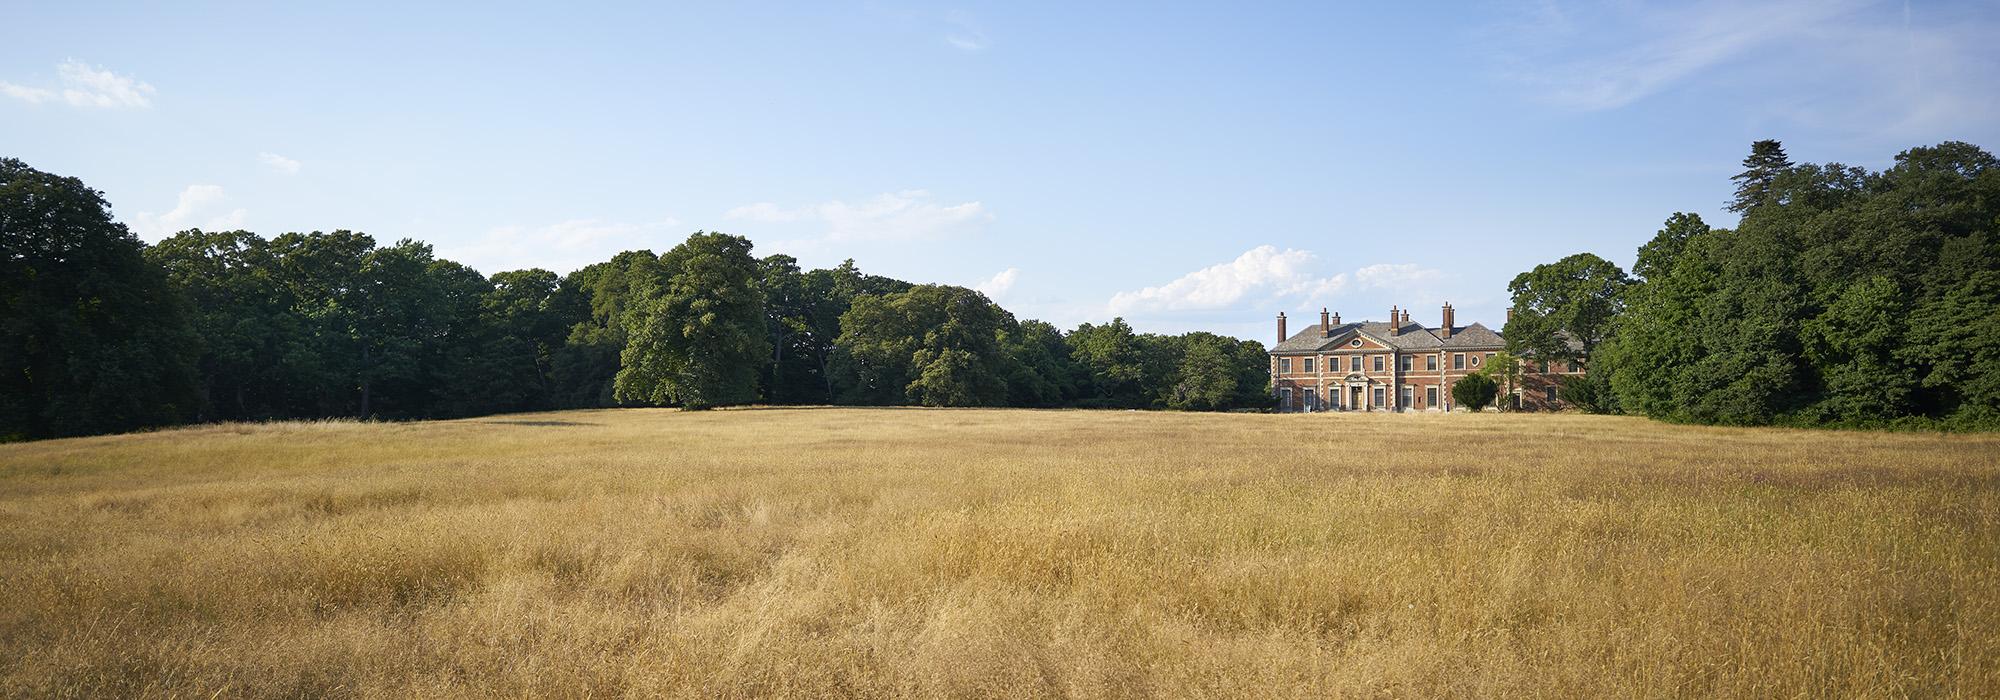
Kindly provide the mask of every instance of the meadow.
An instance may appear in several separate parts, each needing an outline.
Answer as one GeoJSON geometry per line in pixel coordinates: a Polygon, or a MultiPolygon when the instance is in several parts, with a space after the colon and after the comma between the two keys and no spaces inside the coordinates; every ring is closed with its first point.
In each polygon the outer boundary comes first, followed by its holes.
{"type": "Polygon", "coordinates": [[[1582,415],[1236,415],[1146,412],[881,409],[748,409],[691,413],[638,409],[514,415],[444,422],[236,424],[0,446],[0,696],[754,696],[1295,697],[1370,696],[1727,697],[2000,696],[2000,436],[1708,428],[1582,415]]]}

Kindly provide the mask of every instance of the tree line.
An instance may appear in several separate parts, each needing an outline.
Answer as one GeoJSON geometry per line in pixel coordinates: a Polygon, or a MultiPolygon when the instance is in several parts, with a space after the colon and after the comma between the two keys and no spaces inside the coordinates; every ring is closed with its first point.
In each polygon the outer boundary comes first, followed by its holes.
{"type": "Polygon", "coordinates": [[[861,272],[851,260],[831,269],[804,270],[790,255],[754,256],[747,238],[699,231],[664,253],[629,251],[562,276],[541,268],[482,274],[407,238],[385,245],[366,234],[342,230],[262,237],[248,231],[186,231],[147,246],[111,218],[105,198],[79,180],[0,160],[0,440],[81,435],[191,422],[347,417],[413,419],[580,407],[677,406],[692,409],[747,403],[959,406],[1100,407],[1218,410],[1270,406],[1268,359],[1261,344],[1199,332],[1173,336],[1136,333],[1122,320],[1063,331],[1043,321],[1019,320],[979,292],[956,286],[917,284],[861,272]]]}
{"type": "Polygon", "coordinates": [[[1558,397],[1587,411],[1636,413],[1670,421],[1715,424],[2000,429],[2000,199],[2000,162],[1980,147],[1958,141],[1905,150],[1882,172],[1835,163],[1793,164],[1777,140],[1755,142],[1728,208],[1742,216],[1734,229],[1713,228],[1697,215],[1676,212],[1638,252],[1630,274],[1587,252],[1534,268],[1512,281],[1513,313],[1503,332],[1510,350],[1528,357],[1588,361],[1588,375],[1563,386],[1558,397]]]}

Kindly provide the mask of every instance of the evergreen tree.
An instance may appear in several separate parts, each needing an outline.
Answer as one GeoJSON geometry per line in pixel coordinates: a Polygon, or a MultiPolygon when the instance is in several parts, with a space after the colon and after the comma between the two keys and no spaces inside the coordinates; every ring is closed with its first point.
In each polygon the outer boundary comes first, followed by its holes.
{"type": "Polygon", "coordinates": [[[1731,212],[1745,213],[1753,208],[1771,200],[1775,182],[1780,174],[1792,167],[1792,163],[1786,155],[1780,142],[1775,140],[1760,140],[1753,143],[1751,154],[1743,160],[1745,171],[1731,178],[1738,184],[1735,197],[1727,207],[1731,212]]]}

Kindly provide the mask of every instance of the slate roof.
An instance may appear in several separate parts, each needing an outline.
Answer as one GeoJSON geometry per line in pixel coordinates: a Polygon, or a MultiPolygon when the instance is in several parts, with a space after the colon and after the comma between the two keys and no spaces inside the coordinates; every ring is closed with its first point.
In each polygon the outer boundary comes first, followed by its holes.
{"type": "Polygon", "coordinates": [[[1389,335],[1390,326],[1388,322],[1362,321],[1333,326],[1329,335],[1322,337],[1318,323],[1313,323],[1271,349],[1272,353],[1282,354],[1305,353],[1341,349],[1357,334],[1399,350],[1420,350],[1430,348],[1460,348],[1497,349],[1505,345],[1500,335],[1478,323],[1455,327],[1450,340],[1440,339],[1438,328],[1428,328],[1415,323],[1401,325],[1398,335],[1389,335]]]}

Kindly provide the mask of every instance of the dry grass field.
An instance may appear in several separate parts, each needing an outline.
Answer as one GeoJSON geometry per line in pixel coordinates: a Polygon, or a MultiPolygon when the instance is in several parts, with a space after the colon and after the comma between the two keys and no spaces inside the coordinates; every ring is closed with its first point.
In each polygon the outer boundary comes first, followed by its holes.
{"type": "Polygon", "coordinates": [[[213,426],[136,435],[0,445],[0,694],[11,696],[1215,696],[1708,697],[2000,696],[2000,437],[1691,428],[1624,418],[1536,415],[1264,415],[884,409],[759,409],[686,414],[664,410],[583,411],[410,424],[312,423],[213,426]]]}

